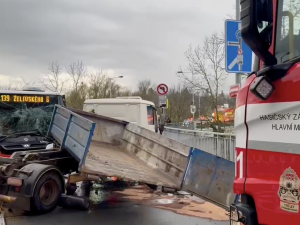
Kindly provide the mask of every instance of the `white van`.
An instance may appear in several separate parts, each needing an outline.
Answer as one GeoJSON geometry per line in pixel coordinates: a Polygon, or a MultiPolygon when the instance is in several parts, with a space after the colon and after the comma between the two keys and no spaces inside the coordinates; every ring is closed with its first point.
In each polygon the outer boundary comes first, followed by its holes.
{"type": "Polygon", "coordinates": [[[132,96],[128,97],[122,97],[103,99],[89,99],[85,100],[83,107],[83,111],[90,112],[94,112],[97,114],[113,118],[127,121],[135,124],[150,130],[156,132],[157,116],[155,105],[153,102],[148,101],[144,100],[140,97],[136,96],[132,96]]]}

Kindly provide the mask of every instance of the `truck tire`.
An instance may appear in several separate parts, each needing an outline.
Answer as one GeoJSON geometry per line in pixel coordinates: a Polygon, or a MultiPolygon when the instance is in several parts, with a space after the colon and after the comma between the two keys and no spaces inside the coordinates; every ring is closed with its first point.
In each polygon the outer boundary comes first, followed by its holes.
{"type": "Polygon", "coordinates": [[[40,214],[47,213],[53,211],[56,207],[61,196],[63,192],[63,185],[60,176],[54,171],[50,171],[43,174],[37,182],[35,187],[32,199],[32,212],[36,214],[40,214]]]}

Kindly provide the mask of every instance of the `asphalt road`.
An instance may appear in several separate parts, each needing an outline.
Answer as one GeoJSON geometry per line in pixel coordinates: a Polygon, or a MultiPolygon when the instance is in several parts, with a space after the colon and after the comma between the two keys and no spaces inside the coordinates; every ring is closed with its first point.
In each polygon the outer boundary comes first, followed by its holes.
{"type": "MultiPolygon", "coordinates": [[[[102,199],[98,204],[92,206],[93,210],[87,211],[72,210],[59,207],[51,213],[39,216],[25,216],[21,213],[12,214],[6,211],[6,225],[51,225],[55,224],[62,225],[94,225],[98,224],[113,225],[201,225],[230,225],[225,212],[217,207],[210,204],[206,204],[203,200],[191,197],[186,198],[183,196],[171,196],[164,194],[157,195],[150,189],[144,185],[139,185],[123,190],[111,192],[106,192],[103,190],[96,195],[102,199]],[[227,221],[221,222],[205,218],[211,218],[226,219],[227,221]],[[163,206],[166,209],[158,209],[163,206]]],[[[91,193],[90,198],[94,195],[91,193]]]]}
{"type": "Polygon", "coordinates": [[[222,222],[199,218],[180,215],[170,211],[145,206],[132,203],[133,204],[123,204],[116,207],[108,207],[102,208],[88,212],[84,211],[70,210],[58,208],[53,212],[42,216],[22,216],[6,217],[6,225],[51,225],[55,224],[62,225],[84,225],[82,224],[91,225],[101,224],[110,225],[181,225],[229,225],[229,221],[222,222]]]}

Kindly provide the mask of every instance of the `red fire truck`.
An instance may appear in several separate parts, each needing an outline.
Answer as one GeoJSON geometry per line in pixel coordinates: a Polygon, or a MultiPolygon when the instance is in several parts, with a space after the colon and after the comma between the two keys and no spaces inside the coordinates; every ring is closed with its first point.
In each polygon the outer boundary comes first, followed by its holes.
{"type": "Polygon", "coordinates": [[[236,139],[236,176],[234,184],[234,192],[242,197],[239,202],[230,206],[230,217],[233,224],[260,225],[281,225],[300,224],[300,213],[299,206],[300,196],[299,192],[300,182],[300,31],[300,0],[241,0],[241,6],[242,36],[244,40],[257,56],[254,72],[250,74],[237,95],[235,117],[236,139]]]}

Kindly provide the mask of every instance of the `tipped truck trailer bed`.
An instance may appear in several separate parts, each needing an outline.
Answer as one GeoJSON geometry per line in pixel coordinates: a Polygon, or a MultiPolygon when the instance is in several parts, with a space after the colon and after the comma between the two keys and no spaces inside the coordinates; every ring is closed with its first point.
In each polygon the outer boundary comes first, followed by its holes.
{"type": "Polygon", "coordinates": [[[126,180],[131,180],[144,183],[180,189],[181,185],[188,163],[188,158],[191,148],[185,145],[146,129],[127,122],[106,117],[95,114],[72,109],[67,109],[57,106],[53,115],[53,119],[50,127],[50,131],[54,138],[60,142],[63,148],[68,150],[79,162],[79,171],[82,173],[101,176],[114,176],[126,180]]]}
{"type": "Polygon", "coordinates": [[[203,155],[201,151],[193,149],[183,144],[130,123],[101,116],[91,113],[55,106],[48,134],[55,138],[60,144],[60,149],[31,151],[14,153],[11,158],[0,159],[0,203],[6,203],[2,206],[9,208],[18,208],[22,210],[43,213],[51,211],[59,204],[71,204],[75,202],[85,208],[89,206],[81,199],[76,199],[72,194],[76,182],[87,180],[99,181],[100,178],[105,178],[109,176],[115,176],[121,179],[142,182],[148,184],[186,190],[200,196],[205,197],[214,202],[218,202],[226,208],[231,201],[232,196],[232,185],[230,181],[228,171],[218,157],[211,155],[203,155]],[[64,175],[70,175],[66,184],[64,175]],[[220,167],[212,168],[217,162],[220,167]],[[211,160],[212,156],[218,160],[211,160]],[[67,195],[61,195],[67,191],[67,195]]]}
{"type": "Polygon", "coordinates": [[[94,140],[91,144],[84,167],[82,170],[88,173],[105,175],[110,176],[115,176],[119,178],[129,179],[132,180],[151,184],[162,185],[164,186],[178,188],[177,182],[176,178],[150,167],[138,158],[122,150],[122,146],[118,145],[109,144],[102,142],[94,142],[94,140]]]}

